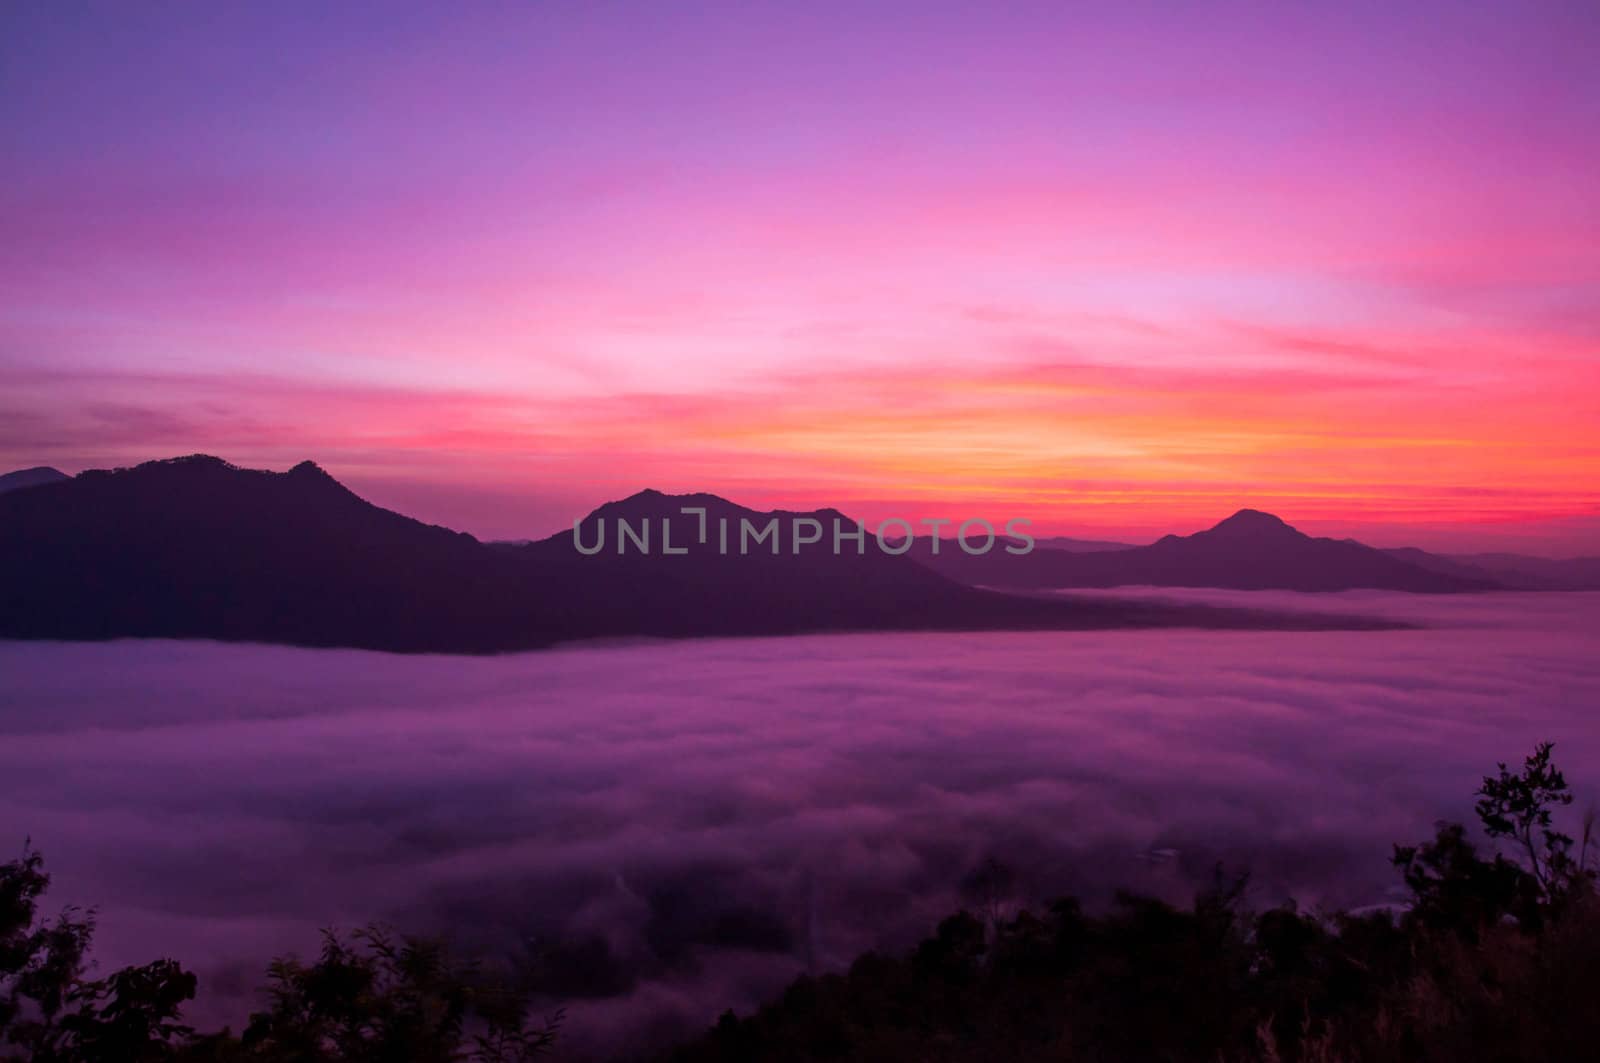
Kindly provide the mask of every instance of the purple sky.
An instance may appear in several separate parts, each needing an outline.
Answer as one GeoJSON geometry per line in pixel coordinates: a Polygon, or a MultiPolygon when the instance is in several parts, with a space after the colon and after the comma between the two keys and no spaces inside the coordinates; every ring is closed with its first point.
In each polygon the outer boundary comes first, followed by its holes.
{"type": "Polygon", "coordinates": [[[0,23],[0,468],[50,463],[71,471],[199,450],[274,468],[312,457],[376,501],[485,535],[537,536],[636,488],[719,491],[751,505],[841,505],[865,517],[1027,512],[1044,531],[1150,536],[1200,527],[1250,503],[1314,531],[1444,547],[1510,546],[1570,553],[1592,549],[1600,519],[1600,320],[1600,18],[1593,4],[919,4],[5,4],[0,23]]]}

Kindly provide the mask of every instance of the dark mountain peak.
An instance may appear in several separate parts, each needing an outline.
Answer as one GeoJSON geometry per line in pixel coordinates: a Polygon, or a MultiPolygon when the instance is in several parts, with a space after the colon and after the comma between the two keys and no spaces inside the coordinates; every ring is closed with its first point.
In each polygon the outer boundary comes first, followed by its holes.
{"type": "Polygon", "coordinates": [[[704,508],[707,520],[770,519],[812,518],[821,521],[825,529],[830,529],[835,518],[846,525],[853,525],[854,521],[836,508],[829,507],[815,510],[791,510],[785,509],[759,510],[740,505],[720,496],[705,492],[670,494],[647,488],[625,498],[603,504],[582,519],[586,523],[599,519],[624,519],[629,521],[666,519],[692,521],[696,518],[682,513],[685,508],[704,508]]]}
{"type": "Polygon", "coordinates": [[[1185,536],[1167,535],[1150,546],[1088,554],[1044,550],[1017,557],[994,555],[967,557],[958,552],[927,559],[932,568],[970,584],[993,587],[1048,588],[1131,586],[1135,585],[1324,591],[1370,588],[1425,592],[1441,592],[1492,589],[1495,582],[1463,571],[1439,571],[1353,542],[1308,536],[1272,514],[1246,508],[1208,529],[1185,536]]]}
{"type": "Polygon", "coordinates": [[[284,482],[308,497],[336,498],[345,503],[353,501],[365,505],[369,505],[352,491],[315,462],[306,459],[281,475],[284,482]]]}
{"type": "Polygon", "coordinates": [[[62,481],[71,478],[53,467],[39,466],[14,471],[0,475],[0,493],[62,481]]]}
{"type": "Polygon", "coordinates": [[[1250,550],[1276,546],[1290,547],[1307,542],[1310,538],[1273,514],[1245,507],[1210,528],[1185,536],[1169,534],[1154,543],[1153,548],[1187,554],[1197,550],[1224,550],[1233,552],[1242,548],[1250,550]]]}
{"type": "Polygon", "coordinates": [[[137,469],[166,466],[173,467],[206,468],[233,471],[239,471],[239,467],[217,456],[198,453],[165,459],[158,459],[133,467],[137,469]]]}
{"type": "Polygon", "coordinates": [[[241,467],[214,455],[196,453],[107,470],[86,470],[79,478],[93,483],[106,482],[122,485],[127,490],[152,490],[185,492],[198,503],[212,491],[268,492],[257,497],[278,497],[282,500],[298,497],[356,496],[314,462],[306,460],[283,473],[241,467]]]}
{"type": "Polygon", "coordinates": [[[1307,537],[1275,515],[1245,507],[1201,534],[1214,539],[1239,539],[1266,540],[1303,539],[1307,537]]]}
{"type": "Polygon", "coordinates": [[[1255,567],[1270,557],[1282,561],[1292,558],[1300,559],[1299,563],[1312,564],[1306,552],[1312,542],[1331,542],[1331,540],[1314,540],[1273,514],[1245,507],[1210,528],[1184,536],[1166,536],[1149,548],[1172,559],[1223,561],[1255,567]]]}
{"type": "Polygon", "coordinates": [[[752,512],[725,499],[708,493],[668,494],[653,488],[646,488],[624,498],[604,503],[586,516],[584,520],[621,518],[630,520],[680,517],[683,507],[698,507],[706,509],[711,516],[752,512]]]}
{"type": "Polygon", "coordinates": [[[52,467],[46,466],[37,466],[17,470],[0,475],[0,480],[9,480],[13,478],[36,480],[56,480],[69,478],[66,474],[52,467]]]}
{"type": "MultiPolygon", "coordinates": [[[[776,522],[780,541],[789,544],[791,535],[815,534],[816,528],[796,533],[794,521],[814,520],[824,536],[832,535],[836,527],[852,534],[857,522],[832,506],[813,510],[753,509],[708,492],[670,494],[649,487],[619,500],[607,501],[575,522],[589,542],[600,542],[609,528],[611,545],[619,542],[618,522],[627,524],[630,534],[653,528],[657,536],[669,535],[674,546],[688,546],[692,551],[717,553],[723,550],[724,537],[738,545],[746,521],[757,535],[776,522]]],[[[566,557],[572,554],[574,546],[573,530],[563,530],[519,548],[528,556],[566,557]]]]}
{"type": "Polygon", "coordinates": [[[90,483],[112,482],[123,485],[152,482],[171,482],[204,477],[208,479],[245,472],[238,467],[216,456],[199,453],[143,462],[132,466],[119,466],[107,469],[87,469],[76,479],[90,483]]]}

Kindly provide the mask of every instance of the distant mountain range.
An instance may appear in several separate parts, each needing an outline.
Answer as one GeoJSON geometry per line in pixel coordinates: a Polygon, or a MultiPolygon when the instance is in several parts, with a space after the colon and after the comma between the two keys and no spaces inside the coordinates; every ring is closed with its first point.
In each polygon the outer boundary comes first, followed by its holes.
{"type": "MultiPolygon", "coordinates": [[[[679,511],[685,505],[705,508],[712,528],[721,520],[811,519],[830,530],[837,512],[760,514],[711,495],[667,496],[650,490],[601,507],[584,520],[592,528],[620,517],[636,528],[671,517],[678,555],[603,552],[581,556],[570,532],[526,544],[489,544],[373,506],[308,461],[282,473],[243,469],[209,456],[192,456],[38,482],[0,495],[0,636],[18,638],[177,637],[437,652],[491,652],[533,648],[571,639],[759,635],[868,630],[1086,629],[1115,627],[1374,628],[1398,626],[1379,621],[1074,596],[1008,594],[969,586],[915,559],[884,552],[869,535],[861,553],[821,550],[722,556],[679,511]]],[[[1425,571],[1393,560],[1401,571],[1425,571]]]]}
{"type": "Polygon", "coordinates": [[[941,539],[936,556],[931,538],[918,537],[910,554],[934,569],[966,584],[1018,590],[1103,588],[1130,585],[1293,590],[1313,592],[1370,589],[1431,593],[1494,590],[1600,590],[1600,557],[1553,559],[1505,553],[1441,555],[1414,548],[1377,549],[1353,540],[1307,536],[1273,515],[1246,508],[1207,530],[1187,536],[1168,535],[1148,547],[1096,542],[1086,549],[1082,540],[1039,539],[1032,554],[1013,555],[999,549],[977,557],[964,552],[955,538],[941,539]]]}
{"type": "Polygon", "coordinates": [[[1490,580],[1507,589],[1528,590],[1600,590],[1600,557],[1554,559],[1506,553],[1482,553],[1463,555],[1437,555],[1415,548],[1397,548],[1382,551],[1390,556],[1429,570],[1471,579],[1490,580]]]}
{"type": "Polygon", "coordinates": [[[1246,508],[1207,530],[1186,536],[1169,535],[1148,546],[1090,552],[1040,549],[1017,556],[998,549],[982,555],[969,554],[954,540],[918,539],[911,554],[934,570],[966,584],[1016,589],[1099,588],[1127,585],[1328,591],[1367,588],[1434,593],[1499,589],[1503,584],[1488,573],[1465,565],[1451,565],[1441,558],[1430,566],[1352,541],[1310,537],[1269,514],[1246,508]]]}
{"type": "Polygon", "coordinates": [[[1123,550],[1134,548],[1136,544],[1113,541],[1079,539],[1062,536],[1053,536],[1049,537],[1035,537],[1036,548],[1063,550],[1072,552],[1087,553],[1123,550]]]}
{"type": "Polygon", "coordinates": [[[41,466],[0,474],[0,494],[18,489],[56,482],[70,478],[55,468],[41,466]]]}

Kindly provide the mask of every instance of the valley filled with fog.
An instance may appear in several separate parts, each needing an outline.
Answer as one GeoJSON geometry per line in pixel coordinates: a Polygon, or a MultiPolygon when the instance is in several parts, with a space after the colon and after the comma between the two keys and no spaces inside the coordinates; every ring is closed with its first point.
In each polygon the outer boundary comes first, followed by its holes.
{"type": "Polygon", "coordinates": [[[1120,594],[1377,616],[1423,625],[1389,632],[1138,631],[852,635],[575,646],[499,657],[415,656],[195,642],[0,643],[0,842],[18,852],[29,835],[50,861],[53,900],[99,907],[98,955],[105,969],[172,953],[202,977],[194,1019],[240,1022],[273,954],[315,951],[318,928],[383,921],[530,967],[568,1008],[574,1043],[696,1029],[726,1007],[748,1008],[804,970],[840,968],[866,948],[905,946],[960,904],[997,894],[982,869],[1002,865],[1001,903],[1077,893],[1093,905],[1122,885],[1181,900],[1222,865],[1252,872],[1251,900],[1265,906],[1292,895],[1304,906],[1365,906],[1395,899],[1389,843],[1424,838],[1437,818],[1469,818],[1479,776],[1550,738],[1580,802],[1600,797],[1600,594],[1314,595],[1158,591],[1120,594]]]}

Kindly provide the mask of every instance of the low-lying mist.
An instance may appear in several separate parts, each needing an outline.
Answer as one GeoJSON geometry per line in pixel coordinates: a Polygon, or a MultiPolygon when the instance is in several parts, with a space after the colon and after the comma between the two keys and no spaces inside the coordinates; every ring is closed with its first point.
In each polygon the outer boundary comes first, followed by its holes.
{"type": "Polygon", "coordinates": [[[1253,872],[1253,898],[1333,907],[1381,903],[1393,896],[1388,843],[1423,838],[1436,818],[1467,818],[1479,776],[1549,738],[1581,801],[1600,792],[1600,594],[1413,597],[1365,593],[1338,596],[1240,595],[1247,604],[1355,611],[1433,625],[1418,631],[1268,634],[1193,631],[839,636],[584,647],[493,658],[421,657],[184,642],[0,645],[0,842],[18,851],[30,834],[55,875],[54,900],[99,906],[102,968],[172,954],[202,975],[195,1019],[239,1024],[273,954],[316,949],[318,928],[385,920],[407,931],[446,933],[465,949],[518,960],[568,1005],[574,1044],[662,1038],[755,1003],[803,970],[839,967],[868,947],[905,945],[976,893],[989,860],[1009,868],[1001,894],[1020,902],[1076,891],[1093,904],[1121,885],[1182,899],[1220,863],[1253,872]]]}

